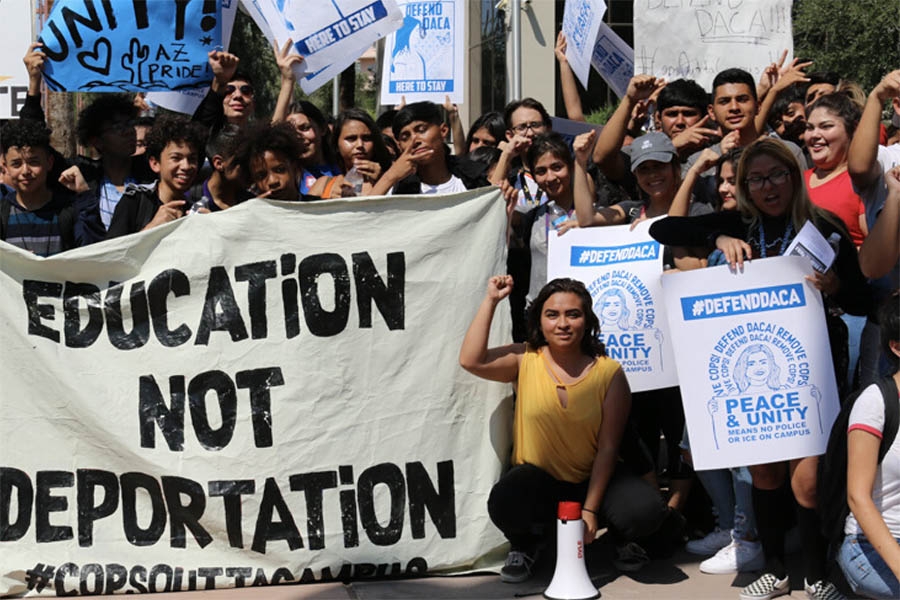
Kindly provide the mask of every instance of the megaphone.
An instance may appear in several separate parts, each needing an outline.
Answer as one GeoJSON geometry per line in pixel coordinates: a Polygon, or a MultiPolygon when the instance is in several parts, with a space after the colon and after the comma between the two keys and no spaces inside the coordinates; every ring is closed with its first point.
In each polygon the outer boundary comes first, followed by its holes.
{"type": "Polygon", "coordinates": [[[592,583],[588,574],[584,560],[584,547],[583,536],[584,524],[581,518],[581,504],[577,502],[560,502],[558,506],[557,541],[557,555],[555,571],[549,586],[542,595],[549,600],[587,600],[601,597],[598,590],[592,583]]]}

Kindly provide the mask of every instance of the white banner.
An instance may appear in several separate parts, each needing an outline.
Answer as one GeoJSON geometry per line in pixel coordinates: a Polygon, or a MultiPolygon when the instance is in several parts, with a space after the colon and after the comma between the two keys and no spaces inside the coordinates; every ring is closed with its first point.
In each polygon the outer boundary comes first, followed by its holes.
{"type": "Polygon", "coordinates": [[[728,265],[668,275],[663,278],[667,313],[675,347],[680,349],[676,359],[695,469],[709,469],[767,463],[822,454],[839,404],[821,294],[803,278],[813,272],[808,259],[796,255],[744,262],[744,272],[730,273],[728,265]]]}
{"type": "Polygon", "coordinates": [[[678,384],[672,348],[663,309],[662,290],[660,284],[663,263],[662,246],[648,235],[650,221],[642,221],[631,231],[630,225],[573,229],[560,236],[550,235],[548,250],[548,281],[558,277],[572,277],[585,283],[593,299],[595,312],[600,320],[601,336],[609,356],[621,363],[633,392],[664,388],[678,384]]]}
{"type": "Polygon", "coordinates": [[[604,0],[566,0],[563,13],[562,31],[567,41],[566,58],[572,69],[584,88],[587,90],[592,56],[602,20],[607,8],[604,0]]]}
{"type": "Polygon", "coordinates": [[[442,105],[447,95],[454,104],[465,102],[466,8],[467,0],[445,0],[433,1],[397,0],[404,18],[401,27],[386,38],[382,68],[381,103],[388,105],[400,104],[404,96],[407,103],[418,101],[431,101],[442,105]]]}
{"type": "Polygon", "coordinates": [[[681,78],[695,79],[703,88],[711,91],[712,80],[719,71],[735,67],[742,68],[758,78],[769,64],[778,60],[784,50],[788,50],[788,62],[793,50],[791,11],[792,0],[757,0],[753,2],[668,2],[664,0],[634,0],[634,32],[635,72],[663,77],[670,81],[681,78]]]}
{"type": "Polygon", "coordinates": [[[31,0],[1,0],[0,5],[0,21],[4,26],[4,52],[0,53],[0,119],[17,118],[20,110],[26,99],[29,79],[27,71],[22,59],[25,55],[33,39],[32,30],[34,11],[31,0]]]}
{"type": "MultiPolygon", "coordinates": [[[[504,539],[487,518],[486,499],[509,456],[511,420],[510,386],[480,380],[457,366],[460,343],[483,295],[487,278],[505,269],[505,209],[497,190],[481,190],[452,196],[392,197],[358,201],[283,203],[254,200],[220,213],[190,216],[158,228],[43,259],[0,243],[0,340],[3,389],[0,429],[0,594],[67,595],[180,590],[496,568],[504,539]]],[[[490,343],[503,344],[511,339],[509,323],[497,318],[490,343]]]]}

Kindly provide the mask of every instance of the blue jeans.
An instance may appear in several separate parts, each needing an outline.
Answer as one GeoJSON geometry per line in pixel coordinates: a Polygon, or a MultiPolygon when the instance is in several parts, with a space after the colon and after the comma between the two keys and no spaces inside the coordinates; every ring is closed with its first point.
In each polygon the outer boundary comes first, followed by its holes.
{"type": "Polygon", "coordinates": [[[893,599],[900,598],[900,584],[890,569],[881,557],[863,535],[856,536],[848,535],[844,539],[839,552],[838,561],[848,583],[855,593],[871,598],[880,599],[893,599]]]}
{"type": "Polygon", "coordinates": [[[849,363],[847,375],[847,389],[850,390],[856,389],[854,385],[854,376],[857,370],[857,365],[859,361],[861,352],[861,342],[863,330],[868,318],[864,316],[857,316],[844,313],[841,317],[848,329],[848,345],[849,363]]]}

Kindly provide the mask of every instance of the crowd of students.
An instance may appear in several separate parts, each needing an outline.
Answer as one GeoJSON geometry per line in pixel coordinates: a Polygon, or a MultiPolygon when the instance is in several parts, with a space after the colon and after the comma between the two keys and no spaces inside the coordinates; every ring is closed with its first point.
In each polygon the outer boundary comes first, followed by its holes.
{"type": "MultiPolygon", "coordinates": [[[[739,593],[744,600],[770,599],[790,592],[784,558],[784,531],[795,521],[801,540],[805,593],[816,600],[842,597],[829,577],[827,557],[837,544],[823,536],[816,510],[817,457],[717,471],[692,472],[679,387],[631,394],[621,370],[595,341],[600,325],[584,287],[574,281],[547,282],[547,239],[572,228],[627,224],[662,216],[649,230],[665,247],[664,268],[685,270],[780,255],[807,221],[833,242],[838,255],[833,267],[808,279],[824,296],[837,383],[843,399],[854,389],[866,389],[849,422],[850,515],[837,561],[854,591],[874,597],[900,598],[900,441],[879,455],[884,403],[898,402],[872,390],[879,377],[897,374],[900,340],[897,297],[900,237],[900,70],[888,73],[869,94],[833,73],[808,73],[810,62],[773,63],[758,79],[738,68],[720,71],[708,92],[695,82],[636,75],[604,128],[577,136],[571,146],[553,130],[550,114],[536,99],[524,98],[477,118],[466,134],[454,105],[415,102],[373,117],[354,107],[330,118],[308,101],[293,102],[295,83],[289,45],[274,48],[282,87],[271,119],[253,119],[255,83],[234,54],[215,50],[208,55],[213,78],[210,91],[192,118],[169,115],[142,118],[142,98],[105,94],[80,113],[77,137],[93,156],[64,157],[52,147],[40,101],[42,50],[34,43],[24,58],[30,89],[19,120],[4,124],[0,141],[0,239],[41,256],[144,230],[193,214],[225,210],[255,196],[285,201],[392,194],[445,194],[491,185],[501,188],[507,207],[508,273],[495,277],[462,346],[460,364],[478,376],[518,384],[512,464],[490,495],[489,515],[512,543],[503,580],[526,580],[560,498],[582,501],[589,543],[600,526],[609,528],[618,547],[617,567],[637,570],[653,556],[668,553],[694,531],[681,515],[697,479],[712,501],[716,527],[687,542],[687,551],[708,555],[699,568],[708,574],[760,570],[759,578],[739,593]],[[496,306],[508,297],[515,345],[487,349],[487,334],[496,306]],[[889,129],[881,120],[888,101],[895,115],[889,129]]],[[[575,79],[565,59],[565,39],[560,33],[556,48],[567,118],[583,120],[575,79]]]]}

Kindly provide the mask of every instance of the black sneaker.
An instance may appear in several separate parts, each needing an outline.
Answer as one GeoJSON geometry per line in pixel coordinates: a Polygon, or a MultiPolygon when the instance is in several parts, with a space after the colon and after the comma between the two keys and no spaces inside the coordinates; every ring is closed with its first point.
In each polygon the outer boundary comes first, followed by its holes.
{"type": "Polygon", "coordinates": [[[511,550],[508,554],[505,563],[500,572],[501,581],[508,583],[517,583],[525,581],[531,577],[532,571],[536,556],[519,550],[511,550]]]}

